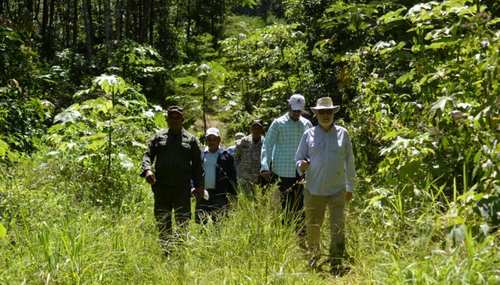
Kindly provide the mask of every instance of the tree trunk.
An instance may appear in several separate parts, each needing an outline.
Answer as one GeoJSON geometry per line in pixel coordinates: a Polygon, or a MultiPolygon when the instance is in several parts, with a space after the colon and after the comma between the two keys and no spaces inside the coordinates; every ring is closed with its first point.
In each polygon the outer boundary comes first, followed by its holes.
{"type": "Polygon", "coordinates": [[[73,48],[77,48],[78,42],[79,20],[78,22],[78,0],[74,0],[73,3],[73,10],[72,29],[72,44],[73,48]]]}
{"type": "Polygon", "coordinates": [[[82,4],[83,6],[82,8],[84,16],[84,20],[86,35],[86,45],[87,59],[90,59],[92,56],[92,52],[94,32],[93,27],[91,13],[91,0],[83,0],[82,4]]]}
{"type": "Polygon", "coordinates": [[[154,34],[155,16],[155,1],[151,0],[149,0],[150,2],[150,6],[149,11],[150,9],[149,20],[149,26],[148,30],[149,40],[149,44],[153,45],[154,41],[154,34]]]}
{"type": "Polygon", "coordinates": [[[151,21],[152,23],[151,14],[151,0],[144,0],[143,3],[143,38],[144,42],[146,42],[149,36],[149,28],[151,21]]]}
{"type": "Polygon", "coordinates": [[[181,6],[179,2],[179,0],[176,0],[175,4],[176,8],[176,13],[174,25],[177,26],[179,26],[179,24],[181,21],[181,16],[182,18],[181,13],[183,13],[179,11],[181,11],[181,6]]]}
{"type": "Polygon", "coordinates": [[[124,14],[123,7],[123,0],[117,0],[115,6],[116,4],[115,15],[115,27],[116,27],[114,39],[118,40],[119,42],[122,38],[123,22],[123,12],[124,14]]]}
{"type": "MultiPolygon", "coordinates": [[[[7,0],[3,1],[2,2],[1,9],[0,13],[3,15],[8,15],[10,14],[9,10],[10,12],[9,5],[9,1],[7,0]]],[[[8,18],[7,16],[6,18],[8,18]]]]}
{"type": "Polygon", "coordinates": [[[146,41],[147,37],[147,33],[149,25],[149,20],[151,5],[150,0],[143,0],[142,3],[141,12],[139,20],[139,41],[142,43],[146,41]]]}
{"type": "Polygon", "coordinates": [[[108,60],[110,58],[112,45],[112,24],[111,11],[111,7],[110,0],[105,0],[104,2],[104,6],[105,26],[105,30],[106,48],[108,56],[108,60]]]}
{"type": "Polygon", "coordinates": [[[176,57],[175,53],[172,53],[173,49],[173,41],[171,37],[170,25],[169,20],[169,0],[163,0],[159,5],[157,12],[158,16],[158,36],[155,40],[155,45],[162,56],[165,62],[174,62],[176,57]]]}
{"type": "Polygon", "coordinates": [[[64,22],[66,23],[63,23],[64,37],[63,39],[64,47],[67,48],[71,46],[71,29],[72,25],[71,18],[72,7],[71,5],[72,1],[67,1],[65,6],[64,17],[64,22]]]}
{"type": "Polygon", "coordinates": [[[40,33],[42,38],[42,48],[41,53],[42,57],[46,58],[47,54],[47,42],[49,41],[48,36],[48,31],[49,11],[49,0],[43,0],[42,7],[42,22],[41,29],[40,33]]]}
{"type": "Polygon", "coordinates": [[[186,50],[189,56],[190,51],[189,50],[189,46],[191,34],[191,13],[190,8],[191,4],[191,0],[187,0],[187,15],[186,34],[186,40],[185,47],[186,45],[186,50]]]}
{"type": "Polygon", "coordinates": [[[143,6],[144,0],[141,0],[138,5],[139,6],[137,12],[138,10],[138,22],[137,20],[138,25],[138,29],[137,38],[140,43],[142,43],[144,38],[144,25],[143,6]]]}
{"type": "Polygon", "coordinates": [[[126,38],[133,38],[132,35],[134,34],[135,30],[133,25],[134,21],[133,22],[133,17],[135,14],[135,9],[134,5],[133,0],[127,0],[127,6],[125,24],[125,34],[126,38]]]}
{"type": "Polygon", "coordinates": [[[33,22],[37,24],[39,26],[41,26],[40,19],[39,21],[40,7],[40,1],[38,0],[39,1],[35,1],[34,5],[33,14],[33,22]]]}
{"type": "Polygon", "coordinates": [[[51,34],[53,34],[52,32],[54,25],[54,18],[56,14],[55,11],[55,2],[58,0],[51,0],[50,2],[49,17],[49,21],[48,26],[50,35],[51,34]]]}
{"type": "Polygon", "coordinates": [[[33,27],[33,0],[24,0],[24,6],[22,14],[22,28],[30,32],[32,31],[33,27]]]}
{"type": "Polygon", "coordinates": [[[55,11],[55,2],[58,0],[51,0],[50,3],[49,13],[48,18],[48,24],[46,34],[47,35],[45,45],[46,58],[49,59],[53,57],[54,55],[55,35],[54,30],[54,19],[56,14],[55,11]]]}

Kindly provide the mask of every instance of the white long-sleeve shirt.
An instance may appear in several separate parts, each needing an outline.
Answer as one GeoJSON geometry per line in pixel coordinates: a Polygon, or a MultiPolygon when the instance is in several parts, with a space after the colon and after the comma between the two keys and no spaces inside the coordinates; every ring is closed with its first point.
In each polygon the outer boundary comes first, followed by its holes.
{"type": "Polygon", "coordinates": [[[297,167],[301,160],[309,160],[310,164],[306,173],[306,182],[305,186],[311,194],[315,195],[324,196],[333,195],[344,190],[350,192],[353,190],[354,179],[356,174],[352,146],[350,138],[346,128],[334,125],[327,133],[319,126],[308,129],[303,135],[298,148],[295,158],[297,167]]]}

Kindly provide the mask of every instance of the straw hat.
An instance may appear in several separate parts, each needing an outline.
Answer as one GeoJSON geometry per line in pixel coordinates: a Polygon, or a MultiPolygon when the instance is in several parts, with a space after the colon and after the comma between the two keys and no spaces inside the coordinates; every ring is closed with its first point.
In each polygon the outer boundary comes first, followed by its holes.
{"type": "Polygon", "coordinates": [[[311,107],[311,110],[315,111],[319,110],[323,110],[327,109],[329,110],[333,110],[336,112],[339,110],[340,106],[338,105],[333,105],[333,102],[331,98],[329,97],[322,97],[318,99],[315,107],[311,107]]]}

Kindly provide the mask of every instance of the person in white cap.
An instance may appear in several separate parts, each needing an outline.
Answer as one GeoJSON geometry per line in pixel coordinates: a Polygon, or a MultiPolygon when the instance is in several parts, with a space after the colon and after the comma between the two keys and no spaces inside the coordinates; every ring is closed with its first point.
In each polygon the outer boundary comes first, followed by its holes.
{"type": "Polygon", "coordinates": [[[202,155],[203,160],[204,178],[204,185],[208,194],[208,199],[197,199],[196,208],[196,221],[200,223],[206,221],[208,217],[217,220],[218,216],[222,210],[226,209],[230,200],[229,196],[235,198],[236,194],[236,172],[233,157],[227,151],[223,150],[220,146],[221,139],[220,132],[217,128],[209,128],[206,132],[206,140],[207,146],[202,155]]]}
{"type": "Polygon", "coordinates": [[[280,194],[280,199],[282,208],[285,212],[285,221],[289,222],[293,221],[297,222],[297,231],[299,235],[303,235],[303,195],[295,163],[295,154],[301,138],[304,132],[312,126],[310,121],[301,116],[305,106],[305,98],[300,94],[294,94],[288,100],[288,112],[273,121],[268,130],[261,152],[261,174],[265,179],[278,182],[280,194]]]}
{"type": "Polygon", "coordinates": [[[311,255],[310,266],[315,267],[320,255],[320,229],[324,219],[324,214],[327,206],[331,215],[329,219],[331,232],[330,259],[333,273],[339,274],[343,273],[342,261],[345,257],[344,212],[345,202],[351,201],[355,174],[355,166],[352,145],[348,132],[345,128],[334,124],[334,114],[339,110],[340,106],[334,105],[332,99],[328,97],[323,97],[318,99],[315,107],[311,108],[318,120],[318,125],[306,131],[302,137],[295,157],[296,163],[301,173],[305,173],[305,180],[304,201],[307,245],[311,255]]]}

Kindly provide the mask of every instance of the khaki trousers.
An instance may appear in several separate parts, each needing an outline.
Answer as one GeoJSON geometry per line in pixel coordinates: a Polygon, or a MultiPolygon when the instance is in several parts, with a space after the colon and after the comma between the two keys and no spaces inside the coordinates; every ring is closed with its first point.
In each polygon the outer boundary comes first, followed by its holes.
{"type": "Polygon", "coordinates": [[[326,207],[328,207],[329,211],[329,219],[331,231],[330,254],[330,258],[333,260],[344,258],[345,248],[344,219],[345,194],[344,190],[337,194],[329,196],[323,196],[313,195],[305,188],[304,195],[305,221],[306,225],[306,237],[308,248],[313,257],[319,257],[321,253],[320,248],[320,229],[324,220],[326,207]]]}

